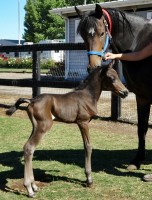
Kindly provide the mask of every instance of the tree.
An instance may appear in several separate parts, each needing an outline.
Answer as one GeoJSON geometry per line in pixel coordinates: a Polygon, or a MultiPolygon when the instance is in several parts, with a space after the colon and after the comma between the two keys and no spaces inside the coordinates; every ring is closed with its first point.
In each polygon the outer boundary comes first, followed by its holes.
{"type": "Polygon", "coordinates": [[[25,34],[24,32],[23,38],[27,41],[31,41],[35,43],[45,39],[62,39],[65,37],[64,32],[64,21],[60,16],[54,15],[48,12],[53,8],[54,8],[62,6],[62,8],[65,4],[64,5],[63,0],[57,0],[59,1],[53,0],[27,0],[25,7],[25,19],[24,23],[25,29],[24,28],[25,34]]]}
{"type": "MultiPolygon", "coordinates": [[[[83,5],[85,1],[85,0],[74,0],[76,1],[69,0],[65,0],[66,4],[69,5],[73,6],[78,5],[83,5]]],[[[86,0],[86,5],[87,4],[89,4],[98,3],[103,1],[105,0],[86,0]]]]}
{"type": "MultiPolygon", "coordinates": [[[[63,18],[57,15],[56,15],[49,13],[49,10],[59,7],[71,6],[80,5],[84,4],[84,0],[74,0],[76,1],[68,0],[27,0],[26,3],[24,10],[25,8],[25,17],[24,26],[25,26],[23,38],[27,41],[30,41],[36,43],[40,41],[40,40],[51,39],[64,39],[65,37],[65,23],[63,18]]],[[[90,3],[97,3],[102,1],[100,0],[87,0],[88,5],[90,3]]]]}

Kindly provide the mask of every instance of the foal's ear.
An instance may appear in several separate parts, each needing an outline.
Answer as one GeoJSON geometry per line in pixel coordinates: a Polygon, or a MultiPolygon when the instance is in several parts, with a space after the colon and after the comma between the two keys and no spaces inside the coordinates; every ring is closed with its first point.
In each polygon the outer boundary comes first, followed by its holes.
{"type": "Polygon", "coordinates": [[[115,62],[114,58],[109,64],[109,67],[112,68],[114,66],[115,62]]]}
{"type": "Polygon", "coordinates": [[[83,14],[82,10],[81,12],[75,5],[75,10],[78,15],[79,18],[82,18],[83,14]]]}
{"type": "Polygon", "coordinates": [[[98,4],[96,4],[95,10],[95,14],[98,19],[100,19],[101,18],[103,14],[101,6],[98,4]]]}

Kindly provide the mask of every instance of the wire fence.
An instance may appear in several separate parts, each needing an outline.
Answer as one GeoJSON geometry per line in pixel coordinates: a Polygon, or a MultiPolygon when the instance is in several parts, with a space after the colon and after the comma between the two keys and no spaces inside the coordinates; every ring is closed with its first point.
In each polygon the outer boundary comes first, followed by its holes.
{"type": "MultiPolygon", "coordinates": [[[[22,97],[31,98],[32,96],[32,88],[28,87],[24,87],[6,86],[0,86],[0,104],[10,104],[8,105],[14,104],[17,99],[22,97]]],[[[121,100],[121,114],[120,119],[124,121],[127,121],[131,123],[137,123],[137,113],[135,95],[132,93],[130,93],[128,97],[124,99],[121,100]]],[[[107,91],[103,91],[100,97],[97,105],[98,115],[99,116],[103,118],[110,118],[111,116],[111,92],[107,91]]],[[[67,88],[56,88],[42,87],[41,89],[41,93],[63,94],[72,91],[72,87],[71,89],[67,88]]],[[[152,123],[152,113],[150,116],[150,123],[152,123]]]]}
{"type": "MultiPolygon", "coordinates": [[[[14,82],[14,86],[0,86],[0,104],[14,104],[17,99],[19,98],[26,97],[31,98],[32,96],[32,88],[30,87],[21,87],[15,86],[15,81],[14,82]]],[[[126,120],[132,122],[137,122],[137,120],[135,96],[133,93],[130,93],[128,97],[125,99],[121,100],[121,119],[126,120]]],[[[109,91],[103,91],[99,99],[97,107],[98,111],[98,116],[103,117],[111,117],[111,92],[109,91]]],[[[12,78],[12,77],[16,80],[23,79],[23,78],[29,80],[32,78],[32,73],[28,73],[22,72],[18,73],[14,72],[15,73],[9,72],[1,72],[0,74],[0,78],[7,79],[12,78]]],[[[41,87],[40,89],[40,93],[41,93],[64,94],[73,90],[73,88],[67,88],[41,87]]],[[[59,78],[59,79],[63,78],[64,73],[62,72],[64,71],[58,71],[58,69],[55,71],[53,68],[53,74],[47,73],[46,74],[42,73],[41,72],[41,77],[54,80],[59,78]]],[[[73,80],[77,79],[74,75],[73,80]]]]}
{"type": "MultiPolygon", "coordinates": [[[[78,50],[73,50],[76,58],[74,64],[74,58],[72,59],[74,68],[68,66],[69,64],[63,58],[61,66],[49,66],[44,69],[40,67],[39,81],[45,81],[45,85],[38,82],[40,90],[40,93],[56,93],[61,94],[66,93],[70,91],[75,87],[76,87],[78,83],[86,77],[86,70],[83,70],[81,65],[84,65],[84,59],[79,59],[79,56],[77,56],[76,51],[80,51],[78,46],[78,50]],[[72,87],[64,87],[64,82],[72,84],[72,87]]],[[[31,82],[33,80],[33,71],[24,68],[19,70],[15,69],[11,70],[5,69],[0,68],[0,84],[0,100],[0,104],[6,104],[4,103],[12,104],[19,98],[23,97],[27,97],[31,98],[33,95],[33,91],[32,86],[33,82],[31,82]],[[21,84],[19,87],[18,82],[22,80],[26,81],[26,84],[21,84]],[[4,85],[3,81],[6,81],[9,80],[10,85],[8,84],[4,85]],[[32,83],[28,85],[29,84],[27,83],[32,83]]],[[[122,100],[121,101],[121,114],[120,119],[130,122],[137,122],[137,112],[135,96],[133,93],[130,93],[128,97],[122,100]]],[[[98,105],[98,116],[103,117],[111,117],[111,92],[103,91],[99,100],[98,105]]],[[[31,48],[35,50],[41,50],[41,55],[43,52],[43,46],[46,51],[48,48],[48,44],[47,46],[43,45],[42,47],[41,45],[36,47],[32,46],[31,48]]],[[[62,47],[66,53],[68,48],[70,47],[71,49],[73,48],[70,44],[68,47],[64,44],[62,47]]],[[[53,46],[49,47],[49,49],[60,49],[59,45],[56,47],[54,43],[53,46]]],[[[19,47],[15,47],[15,49],[15,51],[19,51],[19,47]]],[[[150,124],[152,121],[152,116],[150,113],[150,124]]],[[[30,47],[24,47],[24,52],[30,47]]],[[[14,49],[12,46],[10,51],[13,51],[14,49]]],[[[4,47],[5,51],[8,50],[6,47],[4,47]]],[[[27,52],[29,53],[29,49],[27,52]]]]}

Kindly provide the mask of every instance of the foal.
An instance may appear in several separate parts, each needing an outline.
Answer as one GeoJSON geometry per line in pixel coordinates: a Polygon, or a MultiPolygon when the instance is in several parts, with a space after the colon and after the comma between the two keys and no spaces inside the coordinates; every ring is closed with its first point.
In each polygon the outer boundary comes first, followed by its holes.
{"type": "Polygon", "coordinates": [[[20,104],[24,103],[28,103],[27,112],[33,126],[33,129],[31,135],[28,140],[24,146],[24,157],[25,161],[24,172],[24,186],[26,187],[29,197],[34,197],[36,191],[38,191],[38,187],[35,183],[33,171],[32,166],[32,160],[35,149],[44,135],[52,126],[54,117],[58,121],[70,123],[76,123],[80,129],[84,145],[85,155],[85,170],[87,185],[91,186],[93,182],[91,175],[91,160],[92,148],[90,144],[89,133],[89,129],[88,124],[92,117],[97,114],[97,102],[103,89],[110,90],[124,99],[128,95],[128,91],[120,81],[116,72],[112,67],[112,63],[104,68],[100,67],[94,70],[85,80],[81,85],[73,91],[65,94],[42,94],[32,99],[21,98],[17,100],[14,106],[7,110],[7,115],[11,115],[18,109],[20,104]]]}

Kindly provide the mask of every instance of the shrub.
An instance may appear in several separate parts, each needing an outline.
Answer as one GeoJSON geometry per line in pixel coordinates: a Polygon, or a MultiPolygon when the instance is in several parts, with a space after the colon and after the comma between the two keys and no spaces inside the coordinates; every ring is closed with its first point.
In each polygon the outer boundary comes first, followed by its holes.
{"type": "Polygon", "coordinates": [[[51,68],[55,66],[55,61],[54,61],[50,59],[42,59],[40,65],[41,69],[47,69],[51,68]]]}
{"type": "Polygon", "coordinates": [[[4,59],[0,57],[0,67],[2,68],[7,67],[7,60],[4,60],[4,59]]]}
{"type": "Polygon", "coordinates": [[[8,68],[16,68],[20,69],[21,68],[28,69],[32,69],[32,59],[30,58],[9,58],[7,62],[8,68]]]}
{"type": "MultiPolygon", "coordinates": [[[[3,68],[25,69],[32,69],[33,64],[32,62],[32,58],[9,58],[5,59],[0,57],[0,67],[3,68]]],[[[42,69],[59,68],[63,70],[64,70],[64,63],[62,62],[55,62],[54,60],[48,59],[42,59],[40,65],[41,69],[42,69]]]]}
{"type": "Polygon", "coordinates": [[[26,69],[27,68],[28,69],[32,69],[32,59],[30,58],[22,58],[21,61],[21,66],[19,67],[26,69]]]}

